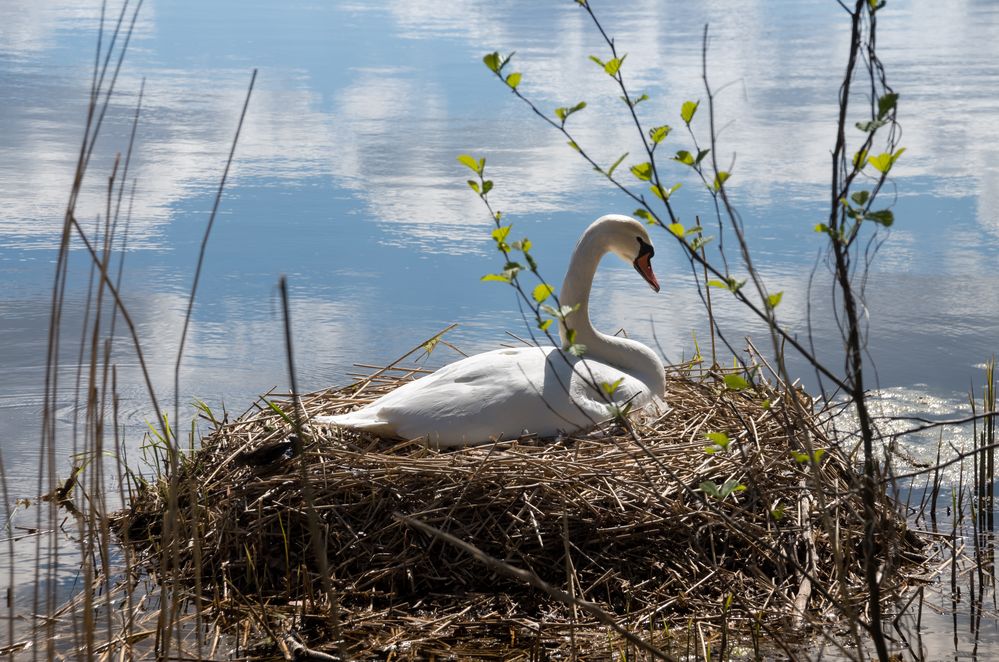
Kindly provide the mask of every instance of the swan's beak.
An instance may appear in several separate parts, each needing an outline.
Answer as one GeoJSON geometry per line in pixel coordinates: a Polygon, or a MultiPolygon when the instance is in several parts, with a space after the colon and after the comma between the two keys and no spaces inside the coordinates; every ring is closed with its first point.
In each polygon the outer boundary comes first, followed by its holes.
{"type": "Polygon", "coordinates": [[[643,252],[633,262],[635,268],[649,284],[655,292],[660,292],[660,287],[651,266],[651,262],[652,252],[643,252]]]}

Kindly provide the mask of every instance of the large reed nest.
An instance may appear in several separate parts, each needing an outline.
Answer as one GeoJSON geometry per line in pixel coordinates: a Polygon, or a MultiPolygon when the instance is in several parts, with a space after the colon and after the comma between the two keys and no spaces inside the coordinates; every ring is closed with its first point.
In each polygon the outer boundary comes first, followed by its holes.
{"type": "MultiPolygon", "coordinates": [[[[668,383],[669,410],[628,430],[609,423],[585,434],[551,440],[527,439],[441,452],[415,442],[395,443],[306,423],[311,416],[341,412],[367,402],[420,372],[391,369],[348,387],[301,397],[297,415],[293,401],[264,399],[237,421],[220,423],[172,476],[147,485],[118,519],[119,532],[156,578],[191,595],[200,590],[202,609],[211,609],[243,634],[253,631],[264,655],[321,656],[322,652],[354,658],[445,658],[560,659],[571,653],[602,660],[615,652],[648,653],[620,635],[624,629],[658,649],[682,655],[694,630],[697,648],[738,637],[790,642],[817,622],[825,629],[867,609],[860,478],[844,449],[828,436],[810,398],[797,389],[761,384],[735,390],[717,375],[696,378],[674,373],[668,383]]],[[[899,567],[918,558],[918,543],[882,489],[877,490],[875,551],[885,600],[905,586],[899,567]]]]}

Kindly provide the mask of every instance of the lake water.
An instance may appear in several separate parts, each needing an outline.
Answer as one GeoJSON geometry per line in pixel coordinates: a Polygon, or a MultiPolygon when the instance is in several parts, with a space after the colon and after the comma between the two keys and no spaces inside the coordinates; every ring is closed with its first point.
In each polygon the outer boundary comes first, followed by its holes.
{"type": "MultiPolygon", "coordinates": [[[[288,386],[277,278],[288,276],[300,388],[310,390],[347,382],[354,362],[385,364],[454,321],[460,325],[448,339],[467,352],[489,349],[527,332],[510,289],[478,278],[502,267],[490,240],[491,218],[465,184],[468,173],[454,158],[462,152],[487,157],[493,200],[519,235],[531,237],[543,273],[558,284],[577,236],[596,216],[635,208],[488,73],[480,58],[489,51],[516,52],[513,69],[524,73],[520,89],[546,111],[585,100],[590,105],[570,121],[579,143],[606,165],[638,145],[613,85],[587,56],[607,53],[583,11],[571,2],[230,2],[147,2],[141,12],[77,212],[86,225],[102,217],[105,182],[117,152],[124,152],[140,83],[145,78],[145,96],[130,176],[135,188],[122,293],[136,322],[158,398],[172,403],[174,363],[197,253],[251,73],[260,72],[209,249],[181,371],[181,402],[197,400],[240,414],[260,392],[288,386]]],[[[988,0],[957,0],[947,3],[890,1],[881,15],[879,44],[890,82],[899,94],[904,153],[885,193],[897,219],[872,267],[867,294],[870,356],[894,409],[943,414],[960,409],[971,385],[980,391],[983,363],[999,346],[999,5],[988,0]]],[[[704,98],[700,67],[702,26],[710,24],[709,70],[718,98],[721,161],[735,160],[729,191],[742,214],[756,262],[772,291],[785,291],[779,312],[790,327],[805,335],[809,274],[823,241],[811,228],[826,218],[836,95],[848,48],[848,17],[833,0],[684,3],[647,0],[595,5],[627,60],[623,70],[634,89],[651,97],[639,109],[644,122],[678,126],[681,102],[704,98]]],[[[0,322],[0,444],[11,497],[37,495],[40,420],[51,283],[65,205],[82,134],[100,16],[97,0],[5,0],[0,7],[0,322]]],[[[591,308],[597,326],[652,342],[653,333],[670,361],[692,356],[695,336],[705,349],[707,324],[684,256],[669,235],[653,233],[661,294],[652,294],[627,265],[607,261],[597,279],[591,308]]],[[[123,417],[135,437],[153,412],[125,337],[118,336],[123,417]]],[[[816,342],[833,367],[841,366],[822,267],[812,297],[816,342]]],[[[680,167],[665,166],[665,175],[685,184],[673,200],[685,223],[713,218],[708,198],[680,167]]],[[[71,261],[64,335],[82,324],[90,265],[77,247],[71,261]]],[[[734,345],[750,335],[767,348],[763,326],[723,300],[716,311],[734,345]]],[[[60,422],[71,422],[77,344],[64,345],[60,422]]],[[[791,370],[812,388],[815,376],[798,360],[791,370]]],[[[676,130],[665,147],[689,149],[689,139],[676,130]]],[[[705,136],[704,114],[694,126],[705,136]]]]}

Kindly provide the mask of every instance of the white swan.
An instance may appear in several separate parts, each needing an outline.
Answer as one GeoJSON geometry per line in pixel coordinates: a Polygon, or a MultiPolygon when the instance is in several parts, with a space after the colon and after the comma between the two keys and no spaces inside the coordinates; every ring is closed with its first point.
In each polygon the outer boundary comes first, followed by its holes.
{"type": "MultiPolygon", "coordinates": [[[[358,410],[341,415],[315,417],[312,421],[369,431],[383,437],[413,439],[425,436],[430,443],[441,447],[471,445],[520,436],[526,431],[545,437],[589,427],[612,416],[609,401],[619,405],[629,401],[635,409],[665,395],[664,365],[652,349],[634,340],[601,334],[592,327],[587,309],[592,280],[601,257],[611,251],[632,264],[657,293],[660,289],[650,263],[654,251],[645,227],[631,217],[607,214],[588,226],[573,252],[559,298],[560,305],[580,306],[565,319],[569,328],[575,330],[575,342],[587,348],[581,358],[553,347],[529,347],[489,351],[452,363],[423,378],[407,383],[358,410]],[[600,384],[612,384],[622,381],[608,398],[600,384]]],[[[559,323],[563,347],[568,347],[566,324],[559,323]]]]}

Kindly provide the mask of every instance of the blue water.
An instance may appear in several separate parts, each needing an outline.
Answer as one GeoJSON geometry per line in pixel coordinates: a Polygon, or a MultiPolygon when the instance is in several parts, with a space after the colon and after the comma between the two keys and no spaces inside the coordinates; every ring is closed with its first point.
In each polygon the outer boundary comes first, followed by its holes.
{"type": "MultiPolygon", "coordinates": [[[[638,146],[615,90],[588,57],[606,50],[576,3],[468,2],[147,2],[142,9],[77,212],[90,228],[103,216],[104,186],[116,153],[125,151],[140,82],[145,79],[145,97],[129,182],[136,184],[122,292],[138,328],[158,398],[172,403],[174,363],[196,256],[252,69],[260,70],[234,166],[209,245],[181,374],[181,398],[240,413],[264,390],[288,387],[277,278],[288,275],[300,387],[309,390],[346,382],[354,362],[388,363],[453,321],[460,324],[449,339],[467,352],[489,349],[527,332],[510,289],[478,279],[502,266],[489,237],[491,218],[464,183],[469,173],[454,159],[460,152],[486,156],[494,203],[514,225],[514,235],[531,237],[545,277],[558,284],[577,235],[596,216],[635,209],[487,72],[480,58],[489,51],[516,52],[513,68],[524,75],[521,88],[544,112],[585,99],[590,106],[569,121],[578,141],[604,165],[638,146]]],[[[905,152],[884,195],[897,221],[873,264],[868,288],[869,346],[880,387],[906,395],[900,409],[918,409],[921,397],[958,408],[969,386],[982,382],[980,364],[999,348],[999,287],[995,277],[999,236],[999,6],[985,0],[946,3],[890,2],[881,15],[880,52],[899,98],[905,152]]],[[[679,126],[680,103],[704,98],[700,67],[702,26],[710,24],[709,74],[717,90],[721,162],[735,160],[729,191],[742,214],[756,264],[772,289],[786,292],[779,311],[790,328],[805,336],[808,276],[823,242],[811,228],[825,219],[838,80],[845,65],[848,23],[836,2],[682,3],[649,1],[594,4],[627,60],[623,71],[636,90],[651,96],[639,109],[643,122],[679,126]]],[[[45,343],[56,248],[83,126],[100,16],[99,2],[6,0],[0,7],[0,291],[0,445],[11,495],[35,496],[45,343]]],[[[653,331],[669,360],[692,356],[695,333],[704,350],[707,324],[684,257],[670,237],[659,232],[655,265],[664,292],[656,296],[624,265],[608,260],[597,279],[592,308],[597,326],[651,342],[653,331]]],[[[64,332],[61,423],[72,421],[74,366],[90,266],[78,245],[72,256],[64,332]]],[[[117,347],[123,416],[133,432],[152,418],[149,399],[120,326],[117,347]]],[[[842,365],[822,266],[812,296],[816,344],[835,369],[842,365]]],[[[667,163],[664,176],[685,183],[674,199],[685,225],[698,215],[715,228],[708,198],[686,172],[667,163]]],[[[747,334],[768,348],[762,325],[716,295],[717,314],[737,348],[747,334]]],[[[663,149],[689,148],[689,138],[677,128],[663,149]]],[[[814,389],[814,374],[794,359],[791,371],[814,389]]],[[[703,139],[707,130],[703,111],[694,126],[703,139]]],[[[441,347],[438,364],[454,357],[441,347]]],[[[740,272],[729,234],[730,259],[740,272]]]]}

